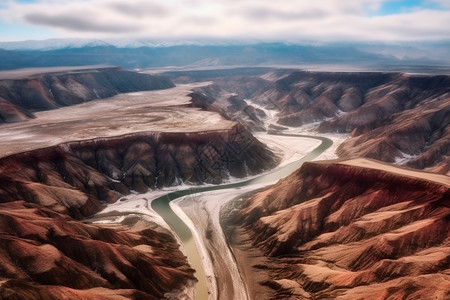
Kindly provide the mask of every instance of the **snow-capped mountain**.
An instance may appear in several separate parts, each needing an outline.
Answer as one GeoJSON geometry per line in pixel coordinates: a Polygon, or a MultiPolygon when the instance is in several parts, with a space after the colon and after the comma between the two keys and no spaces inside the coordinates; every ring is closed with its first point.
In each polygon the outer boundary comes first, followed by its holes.
{"type": "Polygon", "coordinates": [[[100,46],[107,46],[111,45],[111,44],[101,40],[93,39],[84,39],[70,38],[68,39],[58,39],[36,40],[19,41],[9,42],[0,42],[0,49],[9,50],[25,50],[32,51],[37,50],[42,51],[59,50],[57,49],[76,48],[91,47],[100,46]]]}
{"type": "Polygon", "coordinates": [[[234,43],[226,42],[200,41],[195,40],[189,41],[160,41],[137,39],[115,39],[107,40],[74,38],[56,38],[58,39],[36,40],[32,40],[8,42],[0,42],[0,49],[12,51],[16,50],[21,51],[46,51],[75,48],[83,48],[103,46],[113,46],[119,48],[125,48],[154,47],[189,46],[196,45],[196,46],[215,45],[229,45],[234,43]]]}

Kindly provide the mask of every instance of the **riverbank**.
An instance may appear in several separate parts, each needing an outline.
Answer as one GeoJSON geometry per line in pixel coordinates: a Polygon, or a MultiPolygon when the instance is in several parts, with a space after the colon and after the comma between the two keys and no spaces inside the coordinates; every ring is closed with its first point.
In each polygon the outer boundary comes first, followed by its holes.
{"type": "MultiPolygon", "coordinates": [[[[258,286],[246,286],[246,282],[252,282],[242,277],[250,274],[244,270],[240,270],[236,264],[236,259],[241,259],[240,254],[231,252],[220,223],[221,213],[230,202],[271,184],[275,183],[279,178],[275,178],[272,182],[265,180],[259,183],[246,186],[205,192],[180,198],[171,202],[171,207],[183,221],[189,226],[203,260],[203,264],[206,274],[213,274],[215,280],[211,281],[210,275],[206,275],[216,292],[218,298],[212,297],[210,299],[251,299],[255,296],[254,291],[260,291],[258,286]],[[246,292],[250,290],[251,296],[246,292]]],[[[259,134],[258,138],[282,158],[282,162],[278,168],[269,173],[275,172],[279,169],[299,160],[316,148],[322,142],[310,138],[300,137],[259,134]]],[[[334,157],[334,146],[331,150],[327,150],[323,155],[330,157],[334,157]]],[[[341,142],[341,137],[337,137],[336,141],[341,142]]]]}
{"type": "MultiPolygon", "coordinates": [[[[201,264],[205,273],[208,287],[209,299],[248,299],[248,294],[241,292],[247,290],[241,277],[241,272],[236,265],[234,257],[229,248],[220,224],[220,212],[224,206],[241,195],[276,182],[276,179],[272,182],[266,181],[248,186],[235,188],[224,189],[187,196],[171,202],[171,207],[188,227],[191,231],[201,258],[201,264]]],[[[151,219],[158,224],[166,228],[170,228],[162,218],[151,207],[152,201],[163,195],[175,191],[193,188],[192,186],[182,185],[172,188],[127,196],[115,203],[110,205],[96,217],[98,222],[122,222],[126,214],[137,214],[151,219]],[[100,220],[103,215],[106,219],[100,220]]],[[[258,134],[258,138],[281,158],[281,163],[279,167],[267,173],[275,172],[308,154],[320,144],[319,140],[303,137],[278,136],[266,134],[258,134]]],[[[322,156],[332,157],[334,153],[333,149],[328,149],[322,156]]],[[[186,296],[194,293],[192,289],[183,293],[183,299],[191,299],[186,296]]],[[[335,139],[340,142],[341,136],[335,139]]],[[[230,183],[238,181],[232,179],[230,183]]]]}

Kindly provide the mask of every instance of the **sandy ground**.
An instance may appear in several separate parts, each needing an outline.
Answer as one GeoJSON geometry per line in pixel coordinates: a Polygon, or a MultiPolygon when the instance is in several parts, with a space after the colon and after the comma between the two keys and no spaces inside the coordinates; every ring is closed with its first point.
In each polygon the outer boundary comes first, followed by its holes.
{"type": "Polygon", "coordinates": [[[219,114],[185,106],[190,103],[190,97],[187,96],[193,88],[209,84],[209,83],[180,85],[172,89],[123,94],[110,98],[88,102],[73,106],[35,113],[37,118],[24,122],[0,125],[0,157],[16,153],[52,146],[66,142],[117,136],[134,133],[155,131],[160,132],[196,132],[227,129],[233,126],[234,122],[223,119],[219,114]]]}
{"type": "Polygon", "coordinates": [[[413,178],[420,178],[425,180],[437,182],[445,185],[450,187],[450,177],[445,175],[427,172],[408,169],[397,166],[393,166],[389,164],[369,159],[361,158],[346,160],[339,162],[343,164],[358,166],[374,169],[386,171],[405,176],[413,178]]]}

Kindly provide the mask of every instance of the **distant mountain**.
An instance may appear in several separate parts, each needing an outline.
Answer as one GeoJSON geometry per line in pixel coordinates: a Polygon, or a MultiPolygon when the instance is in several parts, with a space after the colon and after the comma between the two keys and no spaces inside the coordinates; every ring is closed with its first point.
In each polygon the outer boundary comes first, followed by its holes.
{"type": "Polygon", "coordinates": [[[343,44],[306,44],[284,43],[240,43],[188,42],[178,43],[143,41],[108,41],[81,39],[54,39],[42,41],[7,42],[0,43],[0,69],[9,69],[29,67],[66,66],[75,66],[95,64],[109,64],[116,65],[126,68],[141,68],[174,66],[179,67],[231,66],[304,65],[312,64],[335,65],[348,65],[364,67],[384,66],[388,67],[404,65],[416,65],[420,64],[437,65],[450,64],[445,47],[445,43],[439,46],[440,52],[439,56],[433,56],[433,45],[415,51],[387,45],[343,44]],[[415,55],[400,55],[402,50],[415,55]]]}
{"type": "Polygon", "coordinates": [[[0,42],[0,48],[6,50],[17,51],[45,51],[62,49],[69,48],[81,48],[85,47],[106,46],[110,45],[110,44],[101,40],[87,39],[50,39],[46,40],[30,40],[24,41],[4,42],[0,42]]]}

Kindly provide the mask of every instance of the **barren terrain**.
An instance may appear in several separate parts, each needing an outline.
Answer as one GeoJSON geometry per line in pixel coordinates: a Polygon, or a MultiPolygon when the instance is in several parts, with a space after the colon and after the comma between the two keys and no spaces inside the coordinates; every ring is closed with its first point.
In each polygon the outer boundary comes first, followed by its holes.
{"type": "Polygon", "coordinates": [[[273,299],[308,299],[313,298],[360,299],[373,297],[377,299],[396,298],[446,299],[450,295],[449,258],[449,223],[450,177],[400,168],[367,159],[354,159],[311,163],[305,163],[300,169],[276,184],[246,199],[231,222],[240,225],[228,227],[228,234],[240,265],[250,286],[262,285],[258,292],[266,290],[265,298],[273,299]]]}
{"type": "MultiPolygon", "coordinates": [[[[32,221],[35,214],[47,214],[57,219],[64,219],[64,229],[71,232],[84,226],[79,220],[101,210],[106,202],[111,203],[132,192],[145,192],[151,189],[180,184],[185,181],[192,184],[219,182],[233,176],[240,177],[258,173],[276,163],[276,157],[238,123],[226,120],[218,114],[191,107],[189,93],[191,89],[208,83],[181,86],[163,91],[122,94],[109,99],[97,100],[73,106],[35,113],[36,118],[23,122],[3,125],[0,129],[1,142],[0,149],[0,192],[6,227],[4,235],[9,244],[0,247],[0,258],[8,270],[2,273],[0,291],[1,295],[15,297],[34,297],[38,294],[54,297],[65,294],[80,298],[84,296],[112,298],[111,290],[128,288],[129,291],[116,290],[118,294],[131,298],[136,297],[157,296],[192,297],[190,290],[193,280],[192,272],[171,234],[161,227],[157,215],[132,215],[122,212],[116,214],[119,219],[89,227],[111,235],[124,229],[126,239],[130,224],[140,223],[137,233],[130,233],[138,240],[129,246],[136,248],[135,254],[142,250],[159,264],[165,273],[161,276],[151,271],[140,271],[130,276],[128,265],[136,265],[136,261],[118,260],[112,268],[110,263],[98,266],[96,260],[85,262],[84,251],[91,257],[104,256],[102,243],[95,241],[103,237],[86,236],[81,243],[76,235],[77,249],[76,254],[67,248],[59,249],[58,234],[67,235],[59,231],[54,235],[51,230],[60,222],[48,217],[37,227],[32,221]],[[82,283],[72,284],[69,277],[61,281],[46,280],[64,271],[64,266],[76,265],[82,260],[87,277],[82,283]],[[43,258],[40,252],[27,253],[34,246],[51,251],[51,255],[43,258]],[[88,283],[100,268],[105,268],[101,275],[106,279],[88,283]],[[22,254],[30,258],[33,264],[30,268],[26,261],[16,266],[15,260],[23,261],[22,254]],[[26,213],[23,218],[18,218],[17,210],[26,213]],[[141,284],[150,280],[152,287],[148,288],[141,284]],[[154,236],[144,241],[144,236],[149,233],[154,236]],[[43,287],[45,283],[52,284],[54,288],[43,287]],[[86,288],[93,288],[88,292],[79,291],[86,288]],[[111,223],[125,225],[111,227],[111,223]],[[17,252],[19,242],[22,252],[17,252]],[[10,217],[8,210],[15,210],[10,217]],[[168,239],[165,247],[162,239],[168,239]],[[161,289],[156,288],[161,280],[161,289]],[[154,242],[153,249],[148,246],[154,242]]],[[[117,242],[117,247],[124,249],[129,244],[117,242]]]]}
{"type": "MultiPolygon", "coordinates": [[[[173,89],[127,93],[100,100],[94,87],[86,89],[69,76],[62,86],[73,94],[85,94],[82,103],[68,108],[52,101],[44,81],[30,81],[53,110],[32,112],[35,118],[1,100],[6,112],[12,112],[24,122],[0,125],[0,191],[2,234],[8,245],[0,247],[0,259],[5,267],[4,277],[0,274],[0,295],[34,296],[42,292],[52,296],[65,295],[114,298],[112,290],[131,299],[158,290],[158,275],[164,284],[157,297],[193,297],[193,277],[179,240],[168,225],[151,207],[152,200],[169,191],[185,189],[194,185],[228,183],[267,172],[281,161],[281,166],[299,159],[318,145],[317,140],[269,135],[270,130],[307,134],[319,128],[336,143],[320,159],[334,159],[337,153],[346,157],[365,156],[403,163],[416,163],[415,167],[430,168],[443,174],[401,168],[369,159],[357,158],[308,164],[281,181],[186,196],[170,204],[192,232],[206,276],[210,297],[215,299],[324,298],[403,297],[408,294],[419,296],[449,297],[449,186],[448,168],[449,76],[428,77],[381,73],[329,73],[297,72],[286,74],[273,71],[261,76],[231,78],[209,82],[181,84],[173,89]],[[84,269],[82,282],[51,281],[52,288],[45,286],[47,278],[64,271],[64,266],[84,269]],[[122,258],[98,266],[96,261],[86,261],[82,251],[101,255],[106,247],[122,258]],[[151,274],[141,270],[141,261],[134,256],[144,256],[157,267],[151,274]],[[62,238],[81,247],[76,251],[57,242],[62,238]],[[225,236],[220,224],[221,212],[224,219],[231,214],[225,236]],[[104,208],[101,212],[83,223],[79,222],[104,208]],[[133,258],[122,257],[122,253],[133,253],[133,258]],[[102,234],[86,236],[85,231],[102,234]],[[132,277],[136,268],[140,276],[132,277]],[[140,288],[142,281],[150,287],[140,288]]],[[[39,70],[19,70],[0,74],[0,79],[17,80],[40,75],[39,70]]],[[[75,74],[86,69],[55,68],[48,71],[75,74]]]]}
{"type": "Polygon", "coordinates": [[[195,132],[228,129],[235,123],[221,118],[218,114],[189,107],[190,99],[188,95],[193,87],[203,86],[208,83],[182,85],[171,89],[160,91],[151,91],[123,94],[114,97],[110,99],[98,100],[69,107],[35,113],[36,118],[25,122],[2,125],[0,129],[0,156],[5,156],[15,153],[48,147],[71,141],[111,137],[143,132],[195,132]]]}

